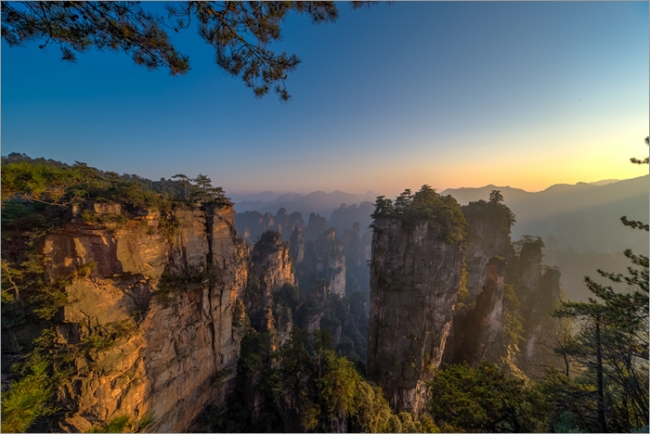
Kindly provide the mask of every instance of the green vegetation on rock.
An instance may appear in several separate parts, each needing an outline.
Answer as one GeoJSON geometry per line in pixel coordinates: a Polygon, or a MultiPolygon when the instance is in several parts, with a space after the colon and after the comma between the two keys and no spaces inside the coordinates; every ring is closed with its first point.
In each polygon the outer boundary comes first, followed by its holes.
{"type": "Polygon", "coordinates": [[[330,347],[332,339],[328,332],[323,330],[310,333],[302,329],[294,328],[291,339],[275,351],[271,349],[271,337],[269,333],[258,333],[251,329],[243,339],[239,367],[238,386],[224,407],[207,409],[203,416],[204,422],[217,432],[329,432],[335,424],[344,424],[349,432],[403,432],[440,432],[428,416],[418,419],[409,414],[394,415],[379,388],[365,381],[352,362],[337,355],[330,347]],[[260,403],[259,414],[254,414],[250,403],[251,398],[260,403]]]}
{"type": "Polygon", "coordinates": [[[375,210],[371,217],[375,220],[382,217],[391,217],[399,219],[404,230],[408,232],[414,231],[417,223],[425,221],[429,221],[441,227],[443,236],[446,242],[451,243],[459,242],[465,238],[467,223],[460,206],[451,195],[442,196],[429,186],[425,184],[420,190],[414,194],[408,189],[398,196],[394,202],[380,195],[375,202],[375,210]]]}
{"type": "Polygon", "coordinates": [[[468,220],[477,220],[500,223],[501,221],[505,225],[507,225],[508,231],[515,224],[516,220],[514,213],[503,203],[503,197],[499,190],[492,190],[489,201],[482,200],[471,202],[467,205],[462,207],[463,213],[468,220]]]}

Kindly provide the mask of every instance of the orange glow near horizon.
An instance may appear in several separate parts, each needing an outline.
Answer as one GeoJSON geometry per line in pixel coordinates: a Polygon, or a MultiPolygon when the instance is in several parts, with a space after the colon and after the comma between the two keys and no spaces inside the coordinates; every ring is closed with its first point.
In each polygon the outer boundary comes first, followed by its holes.
{"type": "MultiPolygon", "coordinates": [[[[643,142],[644,137],[635,132],[626,134],[610,132],[580,140],[579,134],[569,134],[558,140],[551,137],[541,137],[529,140],[526,145],[489,144],[464,150],[459,144],[457,151],[447,151],[436,156],[435,148],[428,152],[430,158],[424,158],[410,166],[406,160],[401,164],[395,162],[392,176],[377,181],[381,188],[369,188],[375,191],[385,191],[396,195],[405,188],[418,188],[425,183],[441,191],[448,188],[479,187],[488,185],[507,186],[533,192],[540,191],[556,184],[575,184],[579,182],[594,182],[607,179],[628,179],[648,175],[648,166],[631,164],[630,157],[643,158],[648,155],[648,149],[643,142]],[[554,143],[550,147],[544,143],[554,143]]],[[[522,139],[516,138],[509,143],[524,143],[522,139]]],[[[636,128],[628,128],[627,131],[640,130],[636,128]]]]}

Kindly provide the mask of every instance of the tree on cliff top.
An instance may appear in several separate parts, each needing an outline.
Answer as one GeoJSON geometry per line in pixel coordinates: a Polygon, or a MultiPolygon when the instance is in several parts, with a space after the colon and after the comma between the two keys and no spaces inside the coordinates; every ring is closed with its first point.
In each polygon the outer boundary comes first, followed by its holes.
{"type": "MultiPolygon", "coordinates": [[[[281,23],[289,13],[305,14],[311,17],[313,23],[334,22],[338,16],[336,3],[325,1],[289,2],[270,1],[266,2],[176,2],[166,4],[167,16],[146,10],[136,2],[110,2],[44,1],[39,2],[2,2],[2,36],[12,47],[37,41],[42,49],[52,43],[60,48],[63,60],[75,61],[75,52],[83,52],[91,48],[124,52],[133,59],[136,64],[145,66],[149,69],[167,68],[172,75],[183,75],[190,69],[189,57],[176,49],[168,37],[167,29],[177,32],[190,27],[192,19],[197,20],[199,36],[216,50],[216,63],[232,76],[241,78],[257,97],[267,94],[272,86],[283,101],[290,98],[285,86],[285,80],[301,61],[295,54],[277,53],[270,49],[270,44],[281,39],[281,23]]],[[[370,2],[351,2],[354,9],[370,2]]]]}
{"type": "Polygon", "coordinates": [[[462,207],[463,212],[466,218],[470,219],[471,218],[486,219],[495,222],[507,225],[508,232],[517,220],[513,212],[505,205],[503,196],[499,190],[492,190],[489,197],[489,201],[482,200],[469,202],[469,204],[462,207]]]}
{"type": "MultiPolygon", "coordinates": [[[[393,201],[382,196],[377,197],[375,204],[375,210],[371,216],[375,220],[379,217],[386,216],[400,219],[403,229],[408,232],[412,232],[418,222],[427,220],[435,222],[443,228],[443,236],[447,242],[452,243],[460,241],[465,238],[467,225],[466,220],[459,204],[451,195],[442,196],[428,185],[423,185],[421,189],[413,195],[408,188],[393,201]]],[[[374,223],[370,226],[375,228],[374,223]]]]}

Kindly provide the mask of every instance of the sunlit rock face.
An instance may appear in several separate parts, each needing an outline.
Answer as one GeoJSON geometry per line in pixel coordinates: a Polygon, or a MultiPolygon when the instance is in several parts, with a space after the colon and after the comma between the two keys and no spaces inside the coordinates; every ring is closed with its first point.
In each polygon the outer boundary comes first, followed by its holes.
{"type": "MultiPolygon", "coordinates": [[[[123,223],[107,225],[72,223],[46,238],[42,252],[48,275],[52,279],[73,275],[65,289],[68,300],[57,322],[57,346],[71,350],[74,357],[73,369],[57,392],[57,406],[66,412],[60,423],[60,430],[86,431],[93,425],[125,414],[137,420],[149,413],[155,422],[147,429],[154,432],[185,432],[207,403],[221,403],[234,379],[243,329],[233,326],[232,305],[242,296],[247,277],[248,249],[234,232],[232,204],[217,204],[201,209],[178,208],[169,217],[153,213],[144,213],[123,223]]],[[[97,211],[104,214],[115,210],[105,207],[97,211]]]]}
{"type": "Polygon", "coordinates": [[[370,291],[370,310],[368,352],[368,378],[380,386],[395,411],[421,411],[426,399],[425,381],[432,378],[434,368],[439,366],[444,352],[458,294],[464,259],[463,242],[448,243],[444,240],[442,227],[427,221],[416,223],[414,230],[408,232],[403,229],[400,221],[392,217],[377,217],[375,221],[372,248],[370,291]]]}

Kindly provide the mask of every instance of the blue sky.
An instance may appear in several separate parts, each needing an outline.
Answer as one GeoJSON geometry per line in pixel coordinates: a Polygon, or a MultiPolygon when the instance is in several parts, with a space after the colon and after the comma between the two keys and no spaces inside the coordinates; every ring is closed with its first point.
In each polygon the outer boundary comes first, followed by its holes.
{"type": "Polygon", "coordinates": [[[11,49],[2,41],[2,155],[15,151],[69,162],[82,161],[99,168],[157,179],[181,172],[191,176],[204,172],[228,192],[341,190],[360,193],[369,190],[389,195],[427,183],[439,189],[464,186],[509,185],[533,191],[555,184],[647,175],[647,167],[633,167],[627,159],[647,153],[642,140],[648,133],[648,2],[399,2],[355,10],[339,2],[340,17],[335,24],[312,25],[306,16],[291,16],[283,25],[283,40],[275,48],[297,54],[303,61],[286,81],[293,100],[283,105],[273,93],[257,100],[242,82],[223,73],[214,62],[214,51],[191,29],[171,36],[179,49],[190,55],[192,71],[175,78],[163,70],[152,72],[133,64],[126,55],[94,52],[77,55],[77,63],[62,62],[55,46],[40,51],[36,45],[11,49]]]}

